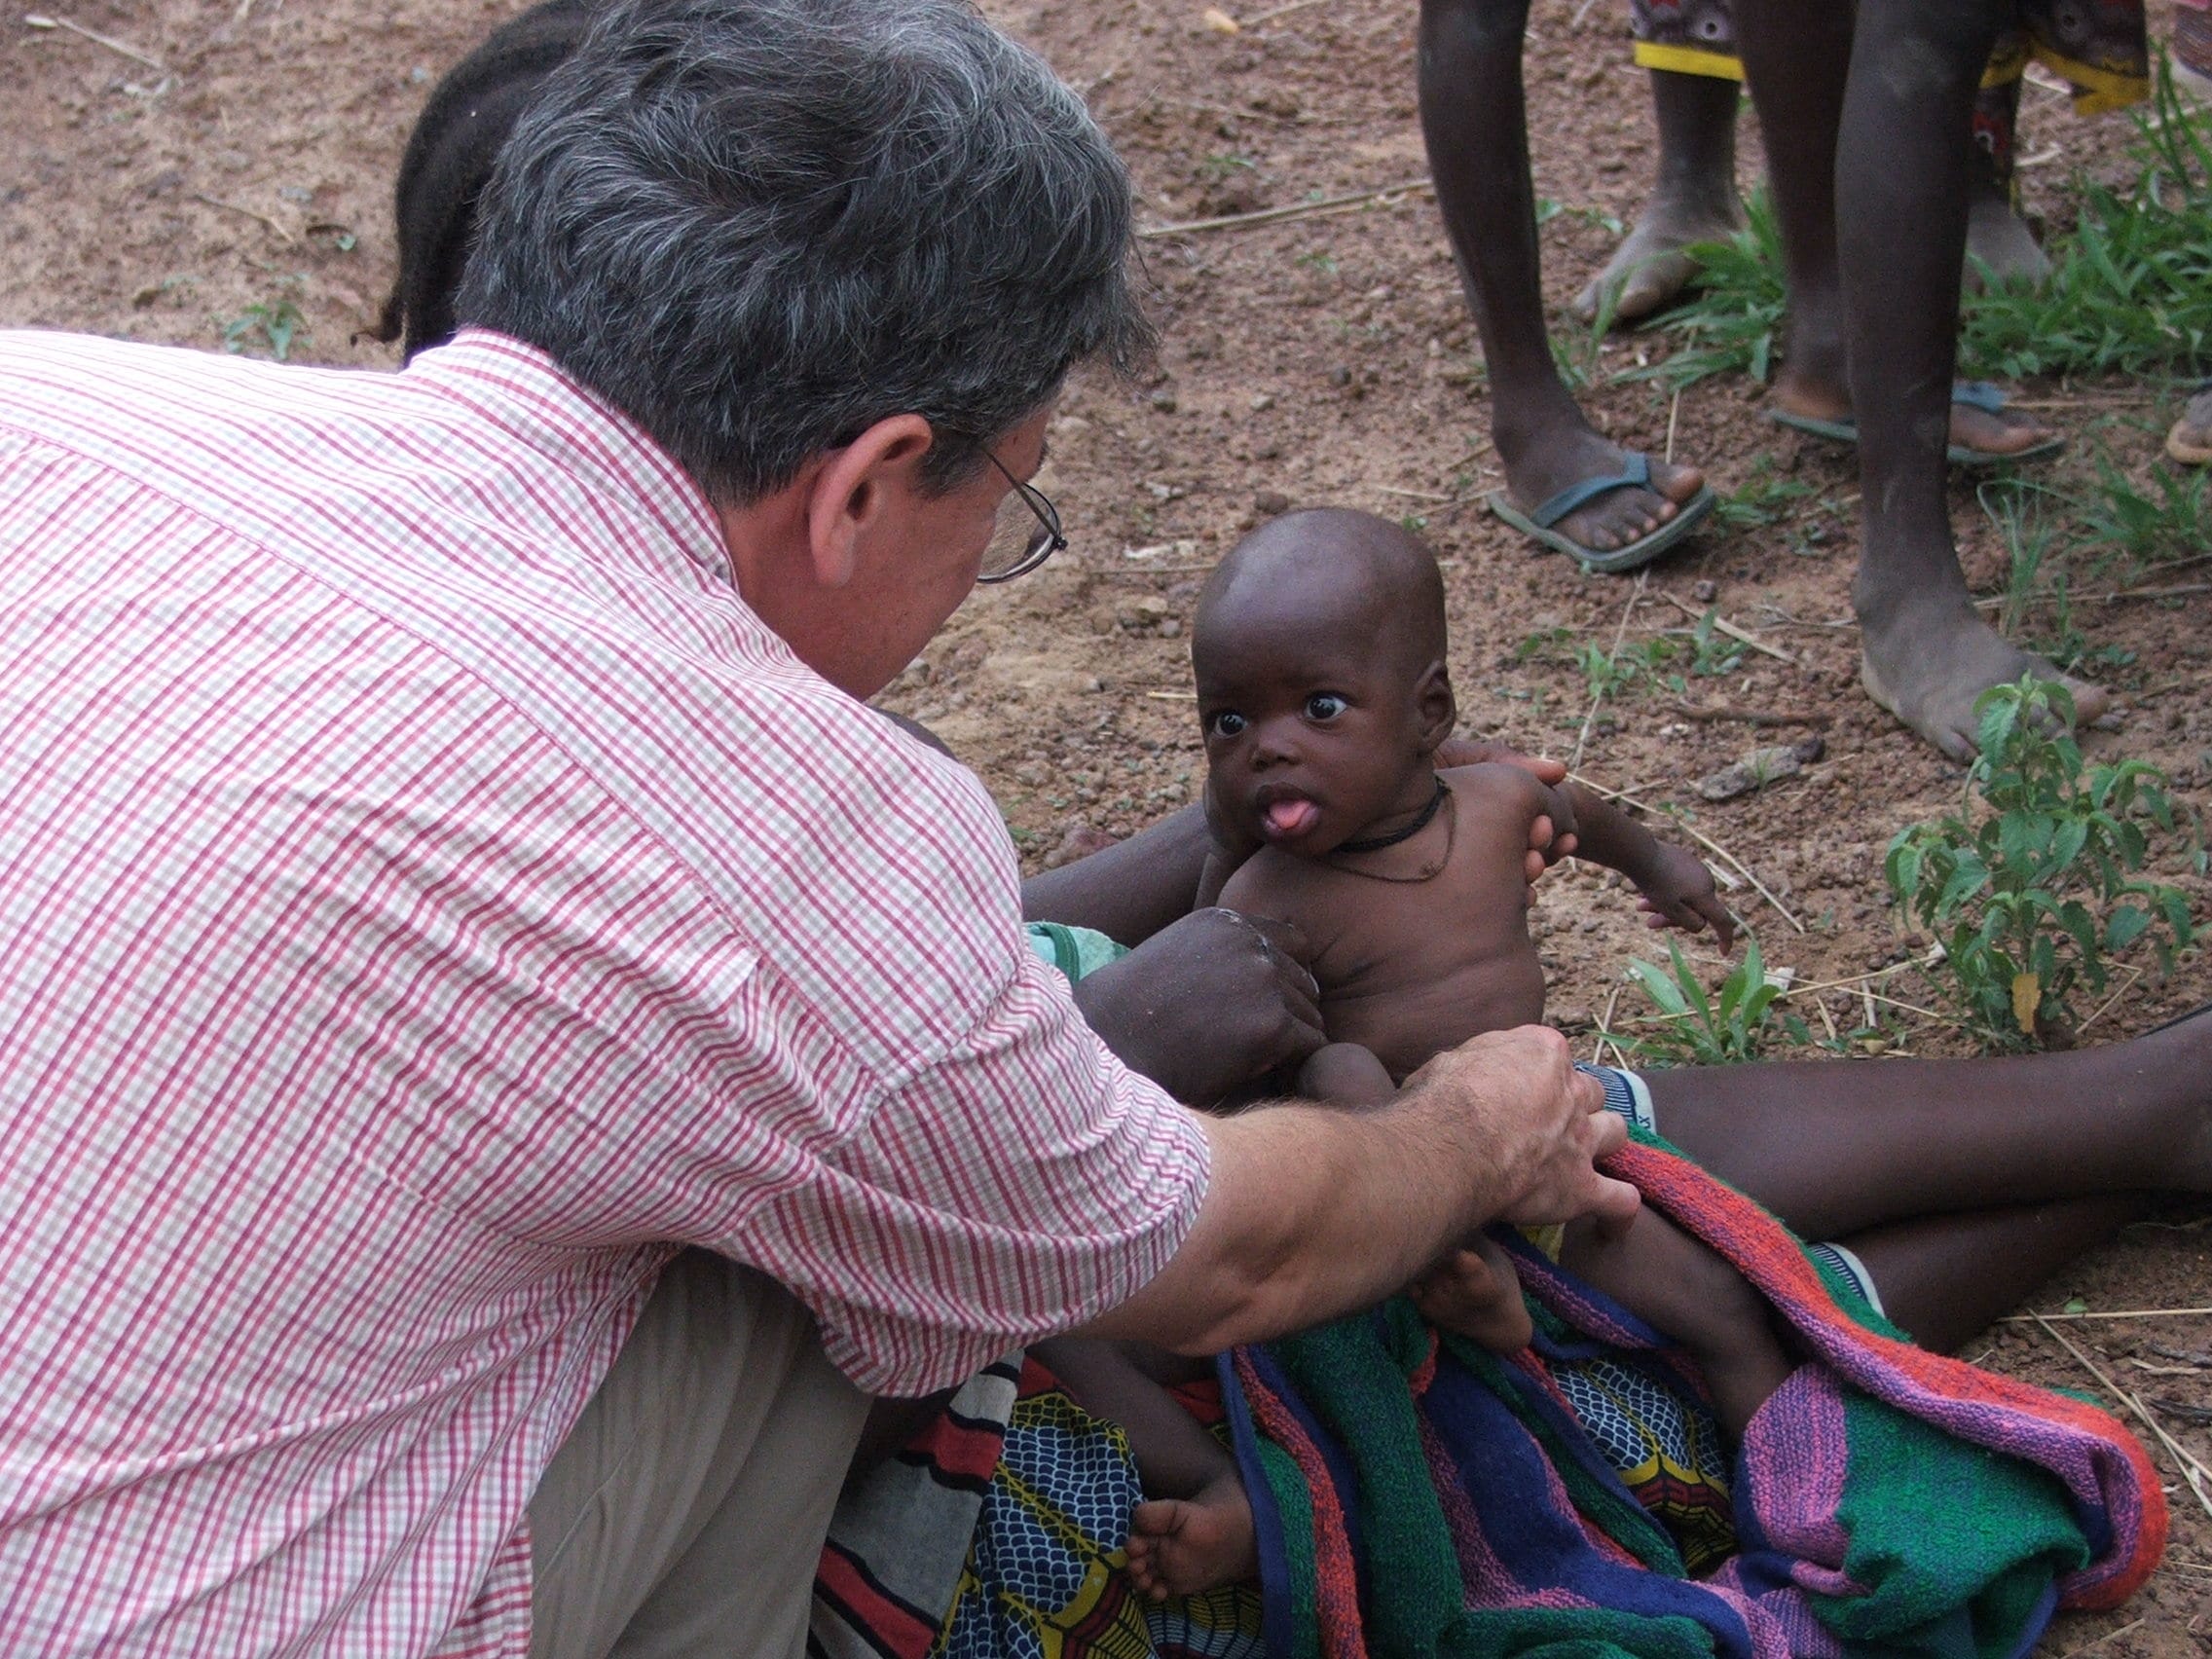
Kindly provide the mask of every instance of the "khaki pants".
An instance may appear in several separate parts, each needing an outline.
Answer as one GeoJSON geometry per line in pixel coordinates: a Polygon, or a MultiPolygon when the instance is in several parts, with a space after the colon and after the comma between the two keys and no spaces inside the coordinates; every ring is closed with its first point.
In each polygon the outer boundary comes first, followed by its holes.
{"type": "Polygon", "coordinates": [[[608,1376],[556,1456],[529,1504],[534,1572],[532,1659],[658,1659],[662,1656],[786,1659],[803,1652],[814,1572],[830,1518],[869,1402],[829,1364],[812,1319],[784,1289],[755,1272],[703,1251],[688,1250],[671,1261],[608,1376]]]}

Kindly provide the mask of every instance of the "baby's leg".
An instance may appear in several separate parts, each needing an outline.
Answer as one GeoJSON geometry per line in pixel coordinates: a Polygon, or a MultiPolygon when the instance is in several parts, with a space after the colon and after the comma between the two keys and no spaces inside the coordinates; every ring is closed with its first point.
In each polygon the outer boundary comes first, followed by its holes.
{"type": "Polygon", "coordinates": [[[1568,1226],[1561,1264],[1677,1342],[1697,1362],[1711,1389],[1715,1417],[1732,1439],[1739,1439],[1752,1415],[1794,1369],[1794,1361],[1771,1319],[1767,1304],[1729,1262],[1648,1207],[1641,1208],[1626,1231],[1609,1235],[1588,1221],[1568,1226]]]}
{"type": "Polygon", "coordinates": [[[1127,1436],[1148,1500],[1135,1505],[1125,1546],[1130,1576],[1139,1591],[1154,1601],[1193,1594],[1257,1575],[1258,1562],[1252,1512],[1234,1459],[1120,1344],[1083,1338],[1062,1338],[1038,1346],[1037,1354],[1088,1413],[1120,1424],[1127,1436]]]}
{"type": "Polygon", "coordinates": [[[1396,1093],[1396,1085],[1377,1055],[1362,1045],[1333,1042],[1312,1053],[1300,1071],[1297,1088],[1302,1098],[1348,1107],[1366,1107],[1387,1103],[1396,1093]]]}

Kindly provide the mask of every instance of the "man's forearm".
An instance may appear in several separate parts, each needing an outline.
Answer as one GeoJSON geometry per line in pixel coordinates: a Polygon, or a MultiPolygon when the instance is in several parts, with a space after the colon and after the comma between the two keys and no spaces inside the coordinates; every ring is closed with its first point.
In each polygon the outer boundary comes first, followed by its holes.
{"type": "Polygon", "coordinates": [[[1030,878],[1023,883],[1024,919],[1093,928],[1127,946],[1139,943],[1192,910],[1206,854],[1211,845],[1201,807],[1194,806],[1179,811],[1112,847],[1030,878]]]}
{"type": "Polygon", "coordinates": [[[1277,1336],[1372,1305],[1401,1288],[1443,1252],[1493,1219],[1563,1220],[1597,1209],[1633,1213],[1634,1192],[1594,1174],[1589,1157],[1620,1140],[1619,1121],[1597,1111],[1595,1086],[1574,1080],[1556,1033],[1526,1028],[1486,1038],[1444,1058],[1387,1108],[1362,1115],[1292,1103],[1207,1123],[1214,1173],[1198,1224],[1168,1268],[1133,1299],[1090,1327],[1096,1334],[1132,1337],[1194,1354],[1277,1336]]]}

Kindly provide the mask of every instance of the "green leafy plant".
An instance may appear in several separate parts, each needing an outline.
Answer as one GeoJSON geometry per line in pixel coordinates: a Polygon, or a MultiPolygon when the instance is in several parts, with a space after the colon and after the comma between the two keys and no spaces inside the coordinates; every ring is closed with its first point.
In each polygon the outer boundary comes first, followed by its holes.
{"type": "Polygon", "coordinates": [[[1718,374],[1740,371],[1762,383],[1767,380],[1775,357],[1785,310],[1784,276],[1779,230],[1767,192],[1761,187],[1747,204],[1747,229],[1728,240],[1696,244],[1687,250],[1698,266],[1682,304],[1666,313],[1659,325],[1678,342],[1669,356],[1647,366],[1621,371],[1621,380],[1653,380],[1674,390],[1718,374]]]}
{"type": "MultiPolygon", "coordinates": [[[[1720,632],[1717,626],[1717,607],[1709,607],[1692,626],[1689,636],[1691,654],[1689,672],[1692,677],[1723,677],[1738,671],[1749,648],[1733,636],[1720,632]]],[[[1680,693],[1684,688],[1677,679],[1674,687],[1680,693]]]]}
{"type": "Polygon", "coordinates": [[[1582,673],[1592,699],[1615,700],[1627,693],[1661,682],[1660,669],[1679,653],[1677,641],[1661,636],[1640,641],[1624,642],[1612,651],[1593,642],[1575,647],[1574,662],[1582,673]]]}
{"type": "Polygon", "coordinates": [[[1786,988],[1769,977],[1755,937],[1747,936],[1744,958],[1727,973],[1716,993],[1709,993],[1673,940],[1668,940],[1670,962],[1664,966],[1639,959],[1629,963],[1628,976],[1644,993],[1657,1012],[1633,1022],[1648,1028],[1631,1040],[1629,1047],[1640,1057],[1666,1064],[1717,1065],[1756,1059],[1777,1038],[1792,1046],[1808,1046],[1812,1035],[1801,1019],[1775,1007],[1786,988]]]}
{"type": "Polygon", "coordinates": [[[2059,493],[2013,479],[2002,479],[1983,485],[1977,493],[1982,506],[2005,540],[2009,560],[2007,583],[1998,617],[1999,630],[2018,640],[2061,669],[2107,673],[2132,667],[2137,655],[2126,647],[2091,643],[2076,622],[2064,555],[2055,552],[2056,535],[2051,517],[2043,510],[2042,498],[2059,493]],[[2038,617],[2046,624],[2039,630],[2029,626],[2038,617]]]}
{"type": "Polygon", "coordinates": [[[2194,935],[2188,902],[2180,890],[2139,876],[2152,850],[2152,830],[2170,840],[2185,830],[2158,770],[2140,759],[2086,766],[2071,734],[2074,703],[2060,684],[2027,680],[1986,690],[1976,702],[1980,753],[1968,779],[1986,810],[1972,820],[1958,814],[1900,831],[1891,842],[1884,866],[1889,884],[1907,919],[1933,932],[1945,951],[1936,981],[1988,1049],[2013,1051],[2068,1040],[2079,1019],[2072,998],[2081,986],[2100,992],[2108,982],[2108,962],[2143,942],[2152,945],[2162,971],[2194,935]]]}
{"type": "Polygon", "coordinates": [[[2138,116],[2129,154],[2137,172],[2131,186],[2118,190],[2085,180],[2077,225],[2053,242],[2054,273],[2040,286],[2007,284],[1986,289],[1966,313],[1960,350],[1962,374],[2006,379],[2055,373],[2146,373],[2212,361],[2212,144],[2207,143],[2207,117],[2175,93],[2167,64],[2160,61],[2151,113],[2138,116]]]}

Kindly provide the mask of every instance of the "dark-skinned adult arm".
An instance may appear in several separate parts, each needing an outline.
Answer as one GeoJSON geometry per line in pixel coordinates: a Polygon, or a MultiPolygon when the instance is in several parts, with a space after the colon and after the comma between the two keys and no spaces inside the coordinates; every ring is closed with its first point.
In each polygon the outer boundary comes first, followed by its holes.
{"type": "Polygon", "coordinates": [[[1157,1082],[1182,1102],[1212,1103],[1276,1067],[1301,1063],[1325,1043],[1316,984],[1305,964],[1306,941],[1290,924],[1247,916],[1224,908],[1206,908],[1182,917],[1122,960],[1085,976],[1073,987],[1073,998],[1087,1022],[1125,1065],[1157,1082]]]}
{"type": "Polygon", "coordinates": [[[1022,884],[1024,919],[1095,929],[1125,945],[1135,946],[1190,912],[1210,843],[1201,807],[1193,804],[1112,846],[1026,879],[1022,884]]]}
{"type": "Polygon", "coordinates": [[[1280,1336],[1374,1304],[1402,1288],[1446,1251],[1494,1220],[1535,1225],[1592,1215],[1618,1224],[1635,1215],[1636,1189],[1599,1174],[1592,1165],[1626,1139],[1622,1120],[1604,1110],[1600,1086],[1572,1070],[1567,1045],[1555,1031],[1533,1026],[1482,1036],[1430,1061],[1387,1107],[1359,1115],[1292,1102],[1200,1122],[1211,1151],[1212,1174],[1197,1221],[1168,1266],[1131,1299],[1089,1324],[1087,1334],[1142,1341],[1193,1355],[1280,1336]]]}

